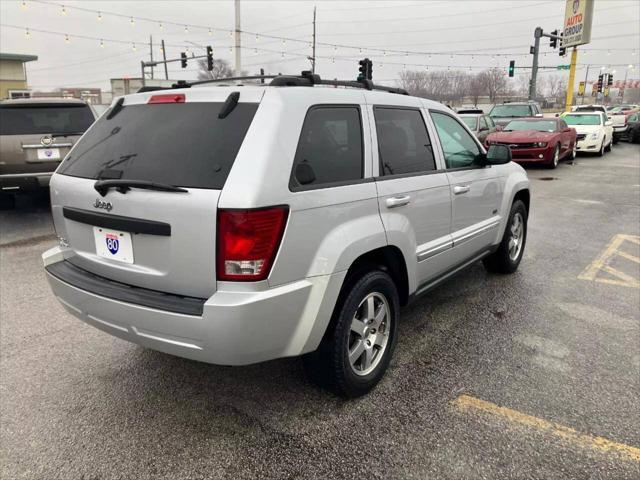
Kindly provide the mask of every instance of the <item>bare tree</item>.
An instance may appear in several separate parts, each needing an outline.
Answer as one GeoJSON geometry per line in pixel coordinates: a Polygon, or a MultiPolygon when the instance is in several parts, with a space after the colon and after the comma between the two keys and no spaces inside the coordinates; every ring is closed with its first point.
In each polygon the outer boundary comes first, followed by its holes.
{"type": "Polygon", "coordinates": [[[556,101],[562,102],[566,98],[567,82],[565,76],[555,75],[551,75],[547,77],[547,87],[546,92],[548,96],[553,98],[555,102],[556,101]]]}
{"type": "Polygon", "coordinates": [[[474,105],[477,106],[479,101],[480,97],[486,94],[487,90],[486,86],[484,82],[484,78],[481,73],[476,74],[470,79],[468,93],[469,97],[473,100],[474,105]]]}
{"type": "Polygon", "coordinates": [[[209,71],[207,68],[207,59],[198,59],[198,64],[199,70],[197,76],[199,80],[204,80],[224,78],[233,76],[233,70],[230,66],[228,62],[223,59],[213,59],[213,70],[209,71]]]}
{"type": "Polygon", "coordinates": [[[505,77],[505,74],[502,69],[495,67],[486,70],[480,73],[482,80],[485,85],[491,103],[495,103],[498,97],[505,92],[507,85],[507,81],[505,77]]]}
{"type": "Polygon", "coordinates": [[[400,72],[399,86],[404,89],[410,94],[415,96],[424,97],[428,97],[428,86],[430,82],[428,72],[414,71],[405,70],[405,71],[400,72]]]}

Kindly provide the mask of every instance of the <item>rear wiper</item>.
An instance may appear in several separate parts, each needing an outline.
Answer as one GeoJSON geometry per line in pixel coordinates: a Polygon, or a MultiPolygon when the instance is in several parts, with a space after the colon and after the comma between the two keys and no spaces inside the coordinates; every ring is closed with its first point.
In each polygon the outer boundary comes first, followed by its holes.
{"type": "Polygon", "coordinates": [[[61,137],[75,136],[80,135],[82,135],[86,132],[70,132],[68,133],[55,133],[50,135],[52,138],[61,137]]]}
{"type": "Polygon", "coordinates": [[[131,189],[131,187],[142,189],[171,192],[175,192],[188,193],[188,190],[168,184],[159,183],[141,180],[120,180],[110,179],[108,180],[99,180],[95,182],[94,187],[99,194],[104,197],[110,188],[116,188],[119,192],[124,194],[131,189]]]}

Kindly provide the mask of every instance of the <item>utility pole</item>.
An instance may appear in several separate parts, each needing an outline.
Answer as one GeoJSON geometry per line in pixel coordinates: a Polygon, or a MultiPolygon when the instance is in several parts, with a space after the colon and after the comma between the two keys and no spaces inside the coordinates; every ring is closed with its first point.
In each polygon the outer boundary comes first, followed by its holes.
{"type": "Polygon", "coordinates": [[[145,62],[143,61],[141,61],[141,76],[142,86],[145,86],[146,82],[145,81],[145,62]]]}
{"type": "Polygon", "coordinates": [[[567,89],[567,94],[566,98],[565,111],[570,112],[573,101],[573,94],[574,88],[576,67],[577,61],[577,48],[575,45],[572,50],[571,59],[569,77],[567,89]]]}
{"type": "Polygon", "coordinates": [[[311,61],[312,65],[312,73],[315,74],[316,58],[316,6],[314,6],[313,15],[313,30],[312,51],[312,57],[311,61]]]}
{"type": "MultiPolygon", "coordinates": [[[[150,40],[149,44],[150,50],[150,61],[153,65],[153,42],[151,34],[150,36],[150,40]]],[[[152,65],[151,70],[151,79],[155,78],[154,77],[154,69],[152,65]]]]}
{"type": "Polygon", "coordinates": [[[540,43],[540,39],[543,35],[543,31],[541,27],[536,27],[534,34],[534,45],[530,50],[533,55],[533,59],[529,92],[529,100],[535,100],[536,94],[536,84],[538,69],[538,59],[540,43]]]}
{"type": "Polygon", "coordinates": [[[584,97],[586,96],[587,86],[588,77],[590,65],[588,63],[587,65],[584,83],[584,89],[581,101],[581,105],[585,104],[584,103],[584,97]]]}
{"type": "Polygon", "coordinates": [[[164,39],[162,39],[161,42],[162,50],[164,65],[165,75],[165,79],[168,80],[168,69],[166,61],[166,52],[164,39]]]}
{"type": "Polygon", "coordinates": [[[240,4],[240,0],[234,0],[235,8],[235,75],[240,77],[241,73],[241,19],[240,4]]]}

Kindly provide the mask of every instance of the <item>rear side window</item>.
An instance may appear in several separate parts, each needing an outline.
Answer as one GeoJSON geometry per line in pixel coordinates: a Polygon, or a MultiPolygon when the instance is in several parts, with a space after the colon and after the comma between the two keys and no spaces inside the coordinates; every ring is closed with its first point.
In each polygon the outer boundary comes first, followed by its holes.
{"type": "Polygon", "coordinates": [[[255,103],[239,103],[224,119],[217,118],[223,103],[213,102],[191,103],[180,103],[125,106],[109,120],[109,114],[103,115],[94,126],[79,142],[62,164],[57,173],[90,179],[109,178],[150,181],[184,187],[215,189],[222,188],[258,107],[255,103]]]}
{"type": "Polygon", "coordinates": [[[305,188],[353,181],[363,178],[363,148],[361,120],[359,106],[315,106],[308,111],[303,125],[294,160],[291,187],[296,188],[305,188]]]}
{"type": "Polygon", "coordinates": [[[420,111],[409,109],[376,107],[374,111],[380,159],[380,175],[383,176],[416,173],[436,170],[435,160],[430,139],[420,111]]]}
{"type": "Polygon", "coordinates": [[[74,105],[65,104],[37,105],[0,105],[0,135],[49,134],[83,134],[93,122],[94,117],[89,107],[82,104],[74,105]]]}

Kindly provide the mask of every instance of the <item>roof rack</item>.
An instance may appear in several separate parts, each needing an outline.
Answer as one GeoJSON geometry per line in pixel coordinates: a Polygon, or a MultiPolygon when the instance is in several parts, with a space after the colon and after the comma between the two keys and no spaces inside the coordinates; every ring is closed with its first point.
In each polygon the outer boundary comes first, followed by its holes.
{"type": "Polygon", "coordinates": [[[407,91],[401,88],[391,87],[374,84],[371,80],[364,79],[355,81],[335,80],[326,80],[315,74],[310,71],[304,71],[299,75],[262,75],[231,77],[216,79],[210,79],[191,82],[179,81],[171,87],[174,88],[189,88],[192,86],[213,83],[218,83],[245,80],[257,80],[272,79],[268,85],[277,87],[300,86],[312,87],[316,85],[345,86],[345,87],[384,91],[397,94],[408,95],[407,91]]]}

